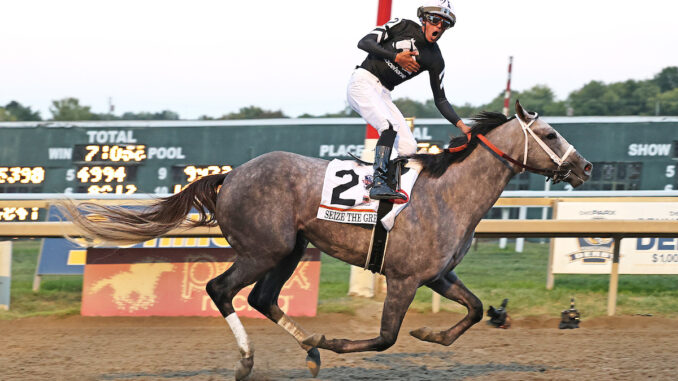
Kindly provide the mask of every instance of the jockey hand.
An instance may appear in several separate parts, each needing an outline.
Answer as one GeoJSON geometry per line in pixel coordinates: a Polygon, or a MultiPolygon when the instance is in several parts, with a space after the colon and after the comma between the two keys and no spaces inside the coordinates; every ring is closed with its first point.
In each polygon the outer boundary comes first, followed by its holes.
{"type": "Polygon", "coordinates": [[[471,129],[461,120],[459,120],[456,125],[465,135],[467,135],[471,133],[471,129]]]}
{"type": "Polygon", "coordinates": [[[420,65],[416,61],[415,57],[419,55],[419,53],[415,51],[404,51],[397,54],[395,59],[396,63],[404,69],[410,72],[416,72],[420,69],[420,65]]]}

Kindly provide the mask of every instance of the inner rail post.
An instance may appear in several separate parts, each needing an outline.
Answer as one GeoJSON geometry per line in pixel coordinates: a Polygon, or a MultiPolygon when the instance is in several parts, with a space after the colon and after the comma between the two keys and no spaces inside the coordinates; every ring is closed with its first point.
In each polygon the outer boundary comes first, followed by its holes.
{"type": "Polygon", "coordinates": [[[608,297],[607,315],[611,316],[615,315],[616,307],[617,296],[619,275],[619,271],[620,249],[622,236],[613,236],[614,240],[613,258],[611,271],[610,275],[610,279],[608,297]]]}

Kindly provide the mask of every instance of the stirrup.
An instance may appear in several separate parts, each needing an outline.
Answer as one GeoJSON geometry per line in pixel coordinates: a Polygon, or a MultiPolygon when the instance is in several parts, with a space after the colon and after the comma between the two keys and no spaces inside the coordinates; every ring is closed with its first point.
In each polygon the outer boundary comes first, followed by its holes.
{"type": "Polygon", "coordinates": [[[410,199],[408,194],[402,189],[399,189],[395,192],[402,195],[406,198],[405,199],[397,198],[391,199],[386,200],[395,204],[404,204],[408,202],[409,202],[410,199]]]}
{"type": "Polygon", "coordinates": [[[380,185],[381,186],[370,188],[370,199],[377,200],[381,200],[407,202],[408,196],[403,192],[394,191],[386,182],[380,185]],[[381,194],[374,194],[378,192],[381,194]]]}

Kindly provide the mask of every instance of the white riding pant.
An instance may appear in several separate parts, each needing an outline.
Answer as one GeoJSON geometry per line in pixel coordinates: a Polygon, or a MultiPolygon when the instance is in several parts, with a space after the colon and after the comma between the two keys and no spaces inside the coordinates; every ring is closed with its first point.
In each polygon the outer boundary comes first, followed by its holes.
{"type": "Polygon", "coordinates": [[[411,155],[416,153],[417,145],[416,141],[404,117],[397,107],[393,104],[390,91],[381,84],[378,78],[368,71],[362,68],[357,68],[352,75],[347,90],[347,96],[350,107],[363,117],[366,121],[376,129],[380,135],[385,130],[389,128],[389,121],[398,135],[397,136],[393,148],[397,150],[398,154],[402,156],[411,155]]]}

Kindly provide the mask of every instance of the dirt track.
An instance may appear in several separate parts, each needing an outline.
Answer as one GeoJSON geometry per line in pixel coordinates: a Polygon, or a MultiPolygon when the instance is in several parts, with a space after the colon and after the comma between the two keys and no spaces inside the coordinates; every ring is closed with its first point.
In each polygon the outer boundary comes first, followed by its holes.
{"type": "MultiPolygon", "coordinates": [[[[433,315],[409,313],[396,346],[382,353],[336,354],[321,350],[323,364],[318,380],[442,380],[461,379],[484,380],[596,380],[644,379],[675,380],[678,376],[678,320],[636,316],[584,320],[579,330],[557,330],[558,319],[515,319],[512,329],[504,330],[491,328],[483,322],[475,326],[450,347],[421,342],[407,334],[410,330],[423,326],[438,328],[451,326],[461,316],[448,313],[433,315]]],[[[234,340],[226,323],[220,318],[69,318],[34,318],[0,322],[0,378],[8,380],[59,379],[100,380],[208,380],[233,379],[233,366],[239,357],[234,340]]],[[[311,379],[305,365],[305,354],[289,336],[271,322],[257,319],[242,319],[255,347],[255,365],[250,380],[311,379]]],[[[376,311],[355,316],[327,314],[314,318],[296,318],[308,331],[326,333],[329,337],[365,338],[377,335],[379,318],[376,311]]]]}

